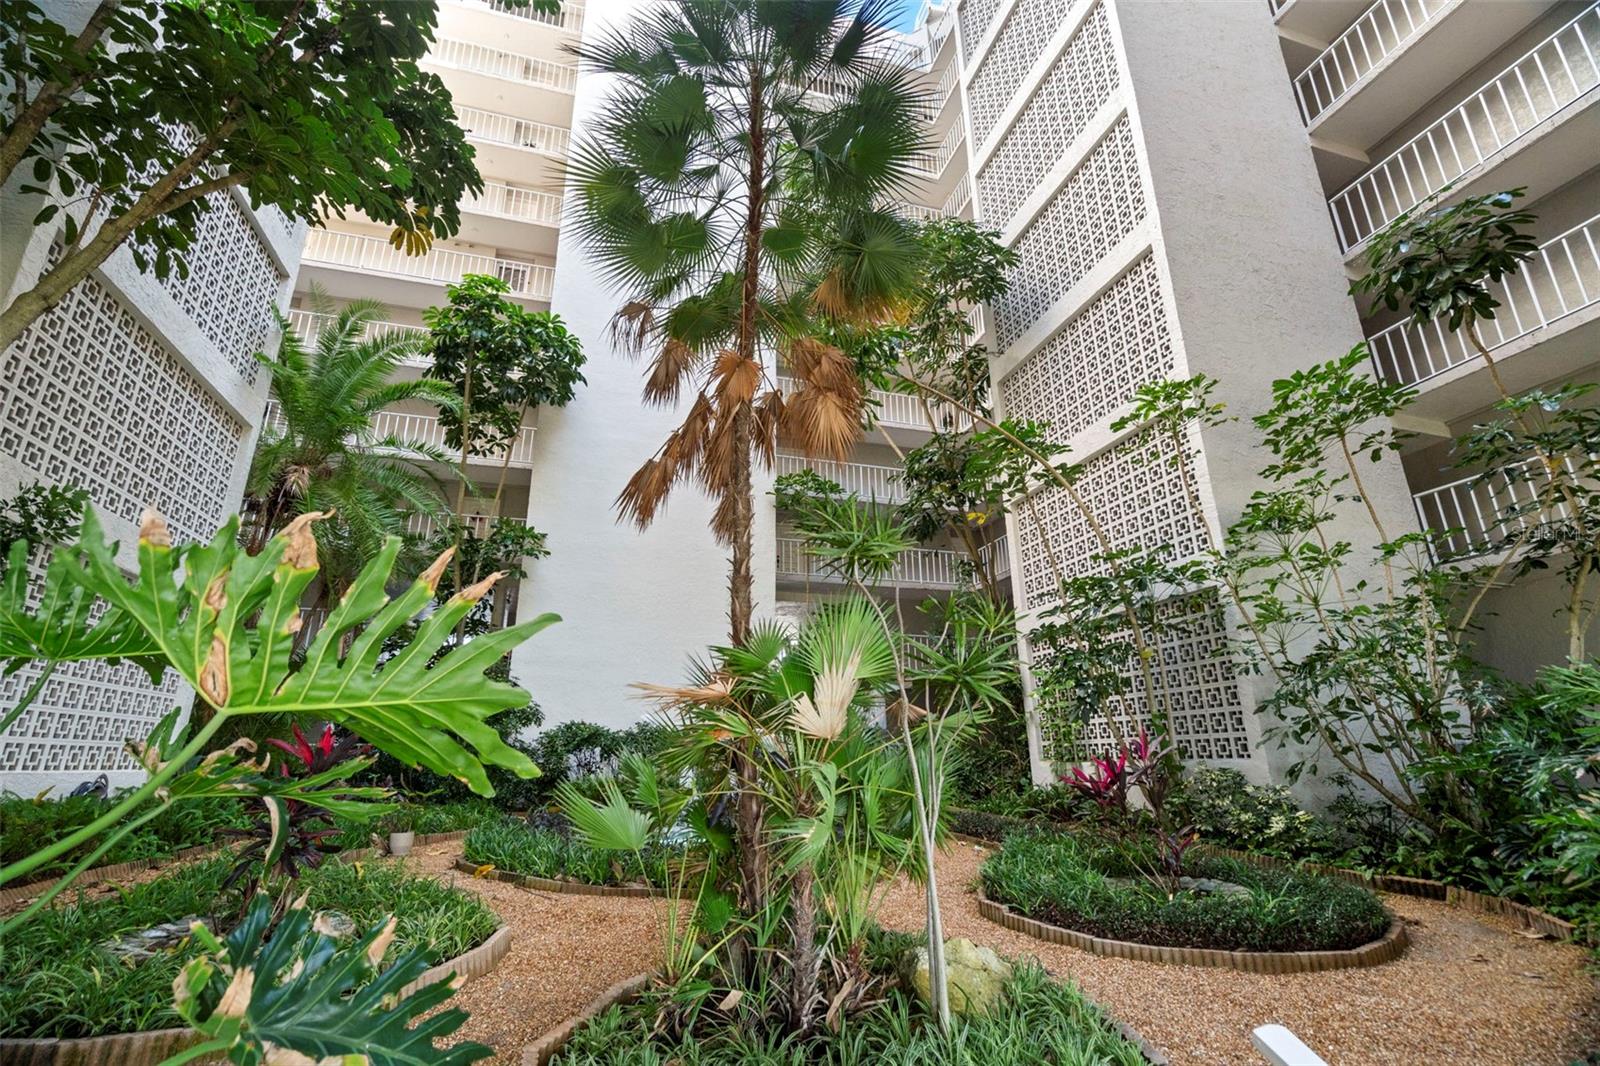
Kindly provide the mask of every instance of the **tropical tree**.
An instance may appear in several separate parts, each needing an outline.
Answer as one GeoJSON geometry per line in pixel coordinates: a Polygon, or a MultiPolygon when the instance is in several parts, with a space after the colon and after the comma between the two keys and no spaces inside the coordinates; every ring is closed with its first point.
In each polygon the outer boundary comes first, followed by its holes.
{"type": "MultiPolygon", "coordinates": [[[[395,227],[395,242],[414,252],[459,229],[458,199],[483,187],[443,81],[418,67],[434,39],[438,6],[430,0],[331,0],[321,3],[271,3],[261,0],[198,4],[182,0],[98,0],[81,24],[58,22],[31,0],[12,0],[0,25],[0,56],[8,107],[0,147],[0,183],[20,168],[29,177],[20,192],[39,199],[35,225],[60,224],[63,249],[58,258],[0,314],[1,349],[121,246],[129,245],[137,265],[162,277],[187,270],[186,259],[211,194],[244,187],[255,206],[270,205],[312,224],[350,209],[395,227]]],[[[541,10],[556,10],[555,0],[531,0],[541,10]]]]}
{"type": "Polygon", "coordinates": [[[810,454],[841,458],[859,433],[861,390],[853,362],[828,340],[818,318],[869,319],[888,313],[915,279],[916,245],[910,226],[875,204],[907,183],[919,139],[914,72],[885,48],[888,6],[878,0],[672,0],[586,42],[577,52],[588,69],[617,77],[617,90],[574,152],[571,168],[578,191],[577,227],[606,279],[627,298],[616,319],[618,335],[651,358],[644,394],[647,402],[671,404],[688,395],[687,417],[625,486],[617,501],[622,516],[647,527],[678,482],[696,479],[718,503],[712,525],[717,539],[731,548],[730,637],[738,645],[751,630],[752,459],[770,462],[780,433],[810,454]],[[786,398],[762,358],[771,349],[781,353],[799,389],[786,398]]]}
{"type": "Polygon", "coordinates": [[[265,427],[246,482],[247,502],[256,512],[246,541],[250,551],[259,552],[270,537],[299,515],[313,511],[333,512],[318,543],[324,588],[336,592],[382,548],[386,537],[403,534],[407,511],[439,516],[445,509],[438,482],[424,464],[447,461],[437,447],[376,431],[375,420],[383,408],[417,399],[453,411],[458,399],[446,384],[431,380],[395,380],[395,371],[402,361],[421,352],[416,338],[368,331],[368,325],[383,318],[383,305],[359,300],[344,307],[320,328],[309,344],[286,327],[276,361],[257,356],[272,369],[271,393],[278,405],[280,424],[265,427]]]}

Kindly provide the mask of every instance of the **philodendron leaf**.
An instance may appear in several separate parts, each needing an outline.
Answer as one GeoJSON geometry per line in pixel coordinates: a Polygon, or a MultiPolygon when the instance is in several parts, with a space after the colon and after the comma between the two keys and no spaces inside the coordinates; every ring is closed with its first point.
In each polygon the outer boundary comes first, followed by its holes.
{"type": "Polygon", "coordinates": [[[559,619],[554,613],[474,638],[433,661],[451,639],[456,626],[501,575],[494,575],[460,592],[433,611],[402,650],[380,662],[384,640],[430,607],[448,552],[392,600],[385,588],[401,544],[393,537],[359,575],[309,645],[300,668],[290,666],[302,599],[317,573],[317,551],[310,525],[322,516],[313,512],[296,519],[253,557],[238,545],[237,519],[230,520],[210,543],[174,551],[159,515],[147,515],[141,526],[138,573],[131,584],[123,575],[92,514],[83,521],[83,563],[77,578],[148,633],[169,662],[221,716],[276,714],[335,722],[404,763],[458,778],[481,795],[494,794],[482,764],[498,765],[526,778],[539,773],[527,757],[504,742],[486,718],[529,701],[526,690],[484,677],[484,671],[523,641],[559,619]]]}
{"type": "Polygon", "coordinates": [[[30,607],[28,545],[21,541],[13,544],[4,577],[0,582],[0,660],[9,674],[32,660],[65,662],[89,660],[130,661],[142,667],[158,685],[167,663],[155,641],[131,618],[115,609],[95,614],[96,598],[74,578],[74,568],[69,560],[69,548],[56,549],[45,570],[37,604],[30,607]]]}
{"type": "Polygon", "coordinates": [[[412,1026],[413,1022],[453,995],[454,981],[439,981],[407,996],[401,990],[428,968],[427,958],[417,949],[402,953],[388,968],[378,972],[395,931],[393,918],[381,922],[360,938],[343,944],[317,931],[303,901],[291,907],[275,928],[271,928],[271,898],[258,892],[244,918],[221,942],[196,922],[195,938],[208,952],[190,961],[174,984],[175,1007],[207,1040],[227,1042],[234,1063],[345,1061],[380,1066],[465,1065],[493,1054],[490,1048],[467,1041],[442,1050],[433,1042],[457,1030],[468,1016],[460,1009],[440,1011],[412,1026]]]}

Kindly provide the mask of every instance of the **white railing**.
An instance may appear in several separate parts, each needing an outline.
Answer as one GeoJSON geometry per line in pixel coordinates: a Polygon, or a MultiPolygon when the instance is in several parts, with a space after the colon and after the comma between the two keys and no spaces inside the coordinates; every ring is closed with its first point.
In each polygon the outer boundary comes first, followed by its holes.
{"type": "Polygon", "coordinates": [[[1010,574],[1010,564],[1008,539],[1003,535],[980,548],[979,554],[983,558],[992,578],[998,580],[1010,574]]]}
{"type": "MultiPolygon", "coordinates": [[[[1600,301],[1600,214],[1546,243],[1515,273],[1489,289],[1500,305],[1492,319],[1478,319],[1477,329],[1485,346],[1494,349],[1600,301]]],[[[1383,379],[1395,385],[1414,385],[1477,358],[1479,354],[1462,331],[1451,332],[1442,318],[1422,326],[1408,319],[1374,334],[1368,341],[1375,371],[1383,379]]]]}
{"type": "Polygon", "coordinates": [[[445,66],[563,92],[574,92],[578,72],[575,67],[541,58],[491,48],[471,42],[452,38],[442,38],[435,41],[423,62],[445,66]]]}
{"type": "Polygon", "coordinates": [[[486,181],[482,194],[461,200],[460,206],[462,210],[505,218],[531,221],[551,225],[559,225],[562,209],[562,200],[558,195],[513,186],[502,183],[486,181]]]}
{"type": "MultiPolygon", "coordinates": [[[[481,514],[471,514],[463,516],[463,525],[474,536],[481,539],[486,537],[491,533],[497,522],[509,525],[526,525],[525,519],[506,516],[497,519],[493,516],[481,514]]],[[[425,513],[415,512],[408,515],[405,527],[408,533],[425,538],[431,536],[440,526],[433,517],[425,513]]]]}
{"type": "MultiPolygon", "coordinates": [[[[290,328],[306,346],[314,343],[321,329],[335,321],[337,315],[292,308],[287,315],[290,328]]],[[[361,335],[364,341],[375,337],[397,335],[424,337],[428,332],[426,327],[389,321],[375,320],[366,322],[361,335]]],[[[424,367],[431,365],[431,358],[420,350],[403,358],[402,363],[407,366],[424,367]]]]}
{"type": "MultiPolygon", "coordinates": [[[[876,416],[878,421],[887,425],[922,430],[954,428],[963,430],[970,427],[971,419],[962,413],[950,410],[946,419],[946,405],[932,405],[935,419],[939,420],[937,426],[930,422],[922,404],[912,395],[873,389],[867,396],[876,403],[876,416]]],[[[779,375],[779,387],[787,397],[798,390],[800,384],[789,376],[779,375]]]]}
{"type": "Polygon", "coordinates": [[[563,158],[567,154],[570,143],[570,130],[549,124],[476,108],[457,106],[456,111],[457,122],[471,138],[486,142],[535,151],[563,158]]]}
{"type": "Polygon", "coordinates": [[[514,6],[502,0],[453,0],[463,6],[486,9],[499,13],[560,28],[573,33],[581,33],[584,20],[585,8],[583,3],[562,2],[560,12],[556,14],[537,12],[526,6],[514,6]]]}
{"type": "Polygon", "coordinates": [[[837,483],[848,493],[852,493],[864,500],[887,504],[899,504],[906,500],[905,487],[898,481],[901,467],[849,462],[837,463],[790,453],[779,453],[775,458],[774,472],[779,476],[808,470],[837,483]]]}
{"type": "Polygon", "coordinates": [[[1399,49],[1442,12],[1461,0],[1378,0],[1330,45],[1295,79],[1295,88],[1304,121],[1308,124],[1346,94],[1364,76],[1385,58],[1399,49]]]}
{"type": "Polygon", "coordinates": [[[945,217],[940,209],[910,202],[894,200],[885,202],[881,207],[909,221],[927,222],[934,221],[945,217]]]}
{"type": "MultiPolygon", "coordinates": [[[[459,451],[446,443],[444,428],[436,415],[384,410],[378,413],[370,425],[370,438],[375,441],[391,438],[404,443],[431,446],[442,450],[447,455],[459,455],[459,451]]],[[[523,426],[510,446],[510,465],[520,467],[531,466],[534,458],[535,427],[523,426]]],[[[262,423],[281,431],[287,426],[276,400],[268,402],[262,423]]],[[[474,453],[469,460],[474,463],[499,465],[507,454],[503,450],[488,454],[474,453]]]]}
{"type": "Polygon", "coordinates": [[[306,261],[370,272],[443,283],[458,283],[466,274],[484,274],[499,277],[507,283],[512,295],[549,301],[553,287],[554,268],[544,265],[497,258],[436,247],[419,256],[407,255],[382,238],[317,229],[310,231],[302,257],[306,261]]]}
{"type": "MultiPolygon", "coordinates": [[[[1437,561],[1466,558],[1504,548],[1520,534],[1549,520],[1566,521],[1571,514],[1565,500],[1547,509],[1538,507],[1540,495],[1550,484],[1542,459],[1534,458],[1508,468],[1512,473],[1496,472],[1488,476],[1474,475],[1412,495],[1420,524],[1433,535],[1429,544],[1437,561]]],[[[1563,462],[1569,475],[1577,473],[1570,457],[1563,462]]]]}
{"type": "Polygon", "coordinates": [[[958,122],[953,124],[938,147],[931,151],[913,153],[911,167],[929,177],[936,177],[941,174],[954,156],[964,134],[965,122],[958,122]]]}
{"type": "Polygon", "coordinates": [[[942,207],[943,214],[948,217],[957,217],[970,201],[971,193],[971,179],[969,174],[963,174],[957,181],[955,186],[947,197],[942,207]]]}
{"type": "Polygon", "coordinates": [[[1486,161],[1559,112],[1594,93],[1600,84],[1600,4],[1595,4],[1552,35],[1410,141],[1332,197],[1328,203],[1343,251],[1349,251],[1401,214],[1486,165],[1486,161]]]}
{"type": "MultiPolygon", "coordinates": [[[[943,549],[911,548],[901,553],[895,567],[883,580],[883,584],[924,588],[954,588],[963,583],[961,564],[968,561],[964,553],[943,549]]],[[[842,582],[843,578],[821,560],[805,552],[805,542],[795,538],[779,537],[777,541],[777,572],[781,577],[797,577],[827,582],[842,582]]]]}
{"type": "Polygon", "coordinates": [[[923,122],[931,123],[936,120],[952,96],[959,77],[959,66],[953,59],[947,66],[939,80],[919,106],[919,116],[923,122]]]}

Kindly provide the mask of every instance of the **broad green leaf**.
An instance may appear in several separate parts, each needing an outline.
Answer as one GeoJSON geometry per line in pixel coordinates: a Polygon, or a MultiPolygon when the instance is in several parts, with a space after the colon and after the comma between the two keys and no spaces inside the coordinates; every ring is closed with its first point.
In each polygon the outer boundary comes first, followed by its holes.
{"type": "Polygon", "coordinates": [[[65,662],[90,660],[131,661],[147,671],[153,684],[159,682],[167,664],[156,642],[130,617],[116,609],[96,613],[96,598],[75,579],[68,548],[57,549],[47,564],[37,606],[29,606],[28,546],[20,541],[13,545],[4,578],[0,582],[0,658],[9,673],[34,660],[65,662]]]}

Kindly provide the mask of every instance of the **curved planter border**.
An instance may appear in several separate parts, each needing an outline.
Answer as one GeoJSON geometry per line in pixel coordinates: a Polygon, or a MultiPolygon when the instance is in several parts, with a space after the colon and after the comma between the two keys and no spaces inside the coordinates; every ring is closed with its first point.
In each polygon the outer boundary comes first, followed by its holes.
{"type": "Polygon", "coordinates": [[[1152,945],[1098,937],[1028,918],[1013,911],[1006,905],[992,900],[980,891],[978,895],[979,911],[986,919],[1035,939],[1077,948],[1097,955],[1157,963],[1225,968],[1254,973],[1285,974],[1378,966],[1399,957],[1409,942],[1401,920],[1393,918],[1383,937],[1353,949],[1291,952],[1259,952],[1152,945]]]}
{"type": "Polygon", "coordinates": [[[624,886],[602,886],[547,878],[494,869],[479,873],[480,867],[469,862],[463,856],[456,859],[454,870],[480,878],[495,880],[532,890],[574,895],[581,895],[614,898],[665,898],[669,895],[665,890],[647,886],[628,885],[624,886]]]}
{"type": "MultiPolygon", "coordinates": [[[[179,850],[172,854],[95,867],[85,871],[75,879],[75,884],[85,887],[213,854],[223,850],[215,845],[202,845],[179,850]]],[[[32,899],[46,892],[62,878],[53,877],[10,886],[0,890],[0,907],[6,907],[18,902],[32,899]]]]}
{"type": "MultiPolygon", "coordinates": [[[[173,1028],[137,1033],[114,1034],[99,1037],[67,1039],[0,1039],[0,1061],[7,1066],[153,1066],[200,1041],[200,1035],[188,1028],[173,1028]]],[[[402,994],[408,994],[457,974],[465,981],[490,973],[509,952],[512,937],[509,926],[502,925],[483,943],[454,958],[429,969],[402,989],[402,994]]]]}
{"type": "Polygon", "coordinates": [[[521,1059],[522,1066],[546,1066],[570,1041],[579,1028],[614,1005],[627,1003],[637,998],[655,975],[650,972],[644,972],[625,979],[611,986],[579,1011],[532,1043],[525,1046],[521,1059]]]}

